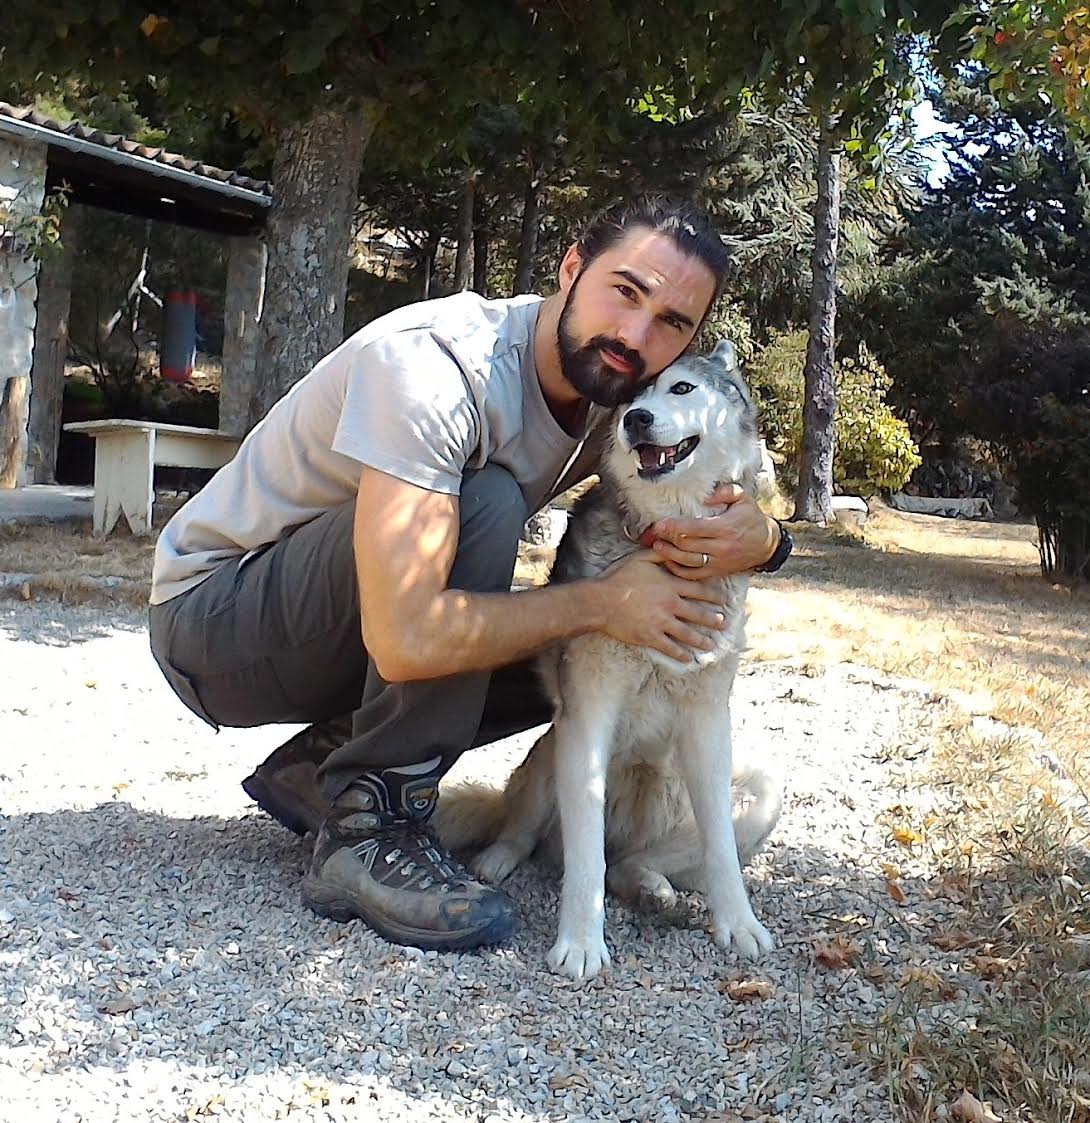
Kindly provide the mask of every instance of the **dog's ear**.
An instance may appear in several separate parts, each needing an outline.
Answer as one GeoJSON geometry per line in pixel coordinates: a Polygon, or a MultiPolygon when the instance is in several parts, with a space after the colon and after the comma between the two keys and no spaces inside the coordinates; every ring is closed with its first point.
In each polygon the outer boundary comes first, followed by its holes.
{"type": "Polygon", "coordinates": [[[732,342],[724,338],[718,342],[710,357],[720,362],[729,370],[736,371],[739,367],[736,350],[732,342]]]}

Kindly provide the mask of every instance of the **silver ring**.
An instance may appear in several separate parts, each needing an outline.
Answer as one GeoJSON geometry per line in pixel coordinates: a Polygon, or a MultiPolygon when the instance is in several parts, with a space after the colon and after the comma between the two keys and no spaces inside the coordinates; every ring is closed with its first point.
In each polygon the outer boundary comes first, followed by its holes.
{"type": "Polygon", "coordinates": [[[709,555],[705,553],[701,553],[702,561],[701,566],[706,567],[709,562],[709,555]]]}

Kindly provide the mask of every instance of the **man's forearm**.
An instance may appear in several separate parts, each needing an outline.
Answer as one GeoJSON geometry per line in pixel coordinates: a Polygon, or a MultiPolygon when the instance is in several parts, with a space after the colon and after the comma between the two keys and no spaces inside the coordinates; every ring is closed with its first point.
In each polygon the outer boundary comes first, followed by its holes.
{"type": "Polygon", "coordinates": [[[390,682],[424,679],[471,671],[487,670],[515,662],[559,641],[600,629],[603,621],[604,597],[596,580],[587,580],[513,593],[474,593],[450,588],[437,595],[416,626],[415,634],[403,636],[398,656],[377,660],[379,673],[390,682]]]}

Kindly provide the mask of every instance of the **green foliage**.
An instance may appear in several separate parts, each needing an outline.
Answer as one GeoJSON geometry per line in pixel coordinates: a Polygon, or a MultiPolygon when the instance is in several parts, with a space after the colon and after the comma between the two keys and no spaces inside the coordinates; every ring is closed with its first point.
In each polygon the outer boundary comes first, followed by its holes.
{"type": "Polygon", "coordinates": [[[1090,331],[1083,327],[1062,328],[1027,325],[1008,313],[997,319],[992,331],[974,341],[957,372],[969,389],[962,410],[971,429],[992,445],[1007,472],[1016,480],[1022,504],[1032,511],[1038,526],[1042,571],[1051,579],[1090,581],[1090,331]]]}
{"type": "MultiPolygon", "coordinates": [[[[922,461],[905,423],[896,417],[884,398],[891,384],[888,374],[864,345],[856,358],[843,358],[836,363],[837,408],[834,463],[834,481],[840,492],[868,496],[901,489],[922,461]]],[[[788,476],[796,472],[803,439],[804,372],[808,335],[804,330],[775,334],[770,344],[749,364],[746,374],[759,406],[759,425],[771,448],[786,457],[788,476]]]]}
{"type": "Polygon", "coordinates": [[[883,270],[870,290],[845,303],[842,320],[851,336],[867,341],[895,380],[890,398],[899,414],[907,418],[918,441],[943,453],[963,434],[971,393],[956,374],[966,351],[993,331],[997,315],[1007,314],[1025,323],[1068,329],[1085,322],[1090,312],[1090,191],[1086,180],[1090,162],[1084,149],[1052,124],[1040,101],[1006,113],[987,90],[987,75],[977,74],[970,82],[952,81],[939,94],[940,113],[960,128],[949,154],[953,173],[940,190],[930,192],[886,245],[883,270]]]}
{"type": "Polygon", "coordinates": [[[10,239],[11,246],[26,260],[39,261],[47,259],[60,248],[61,224],[65,207],[69,201],[67,193],[63,190],[53,190],[46,195],[40,208],[36,210],[28,209],[20,193],[9,199],[0,199],[0,237],[10,239]]]}
{"type": "Polygon", "coordinates": [[[1015,106],[1042,97],[1075,128],[1084,134],[1090,133],[1090,7],[1070,0],[1001,0],[988,5],[987,18],[973,30],[972,57],[989,68],[989,89],[1004,105],[1015,106]]]}

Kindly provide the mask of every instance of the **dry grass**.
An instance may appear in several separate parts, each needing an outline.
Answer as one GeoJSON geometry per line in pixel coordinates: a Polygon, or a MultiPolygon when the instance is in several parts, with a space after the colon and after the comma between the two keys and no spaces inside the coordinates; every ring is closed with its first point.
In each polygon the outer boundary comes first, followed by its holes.
{"type": "MultiPolygon", "coordinates": [[[[138,605],[146,603],[149,594],[155,543],[154,537],[138,538],[131,535],[123,520],[107,539],[99,540],[92,535],[90,519],[70,522],[50,523],[0,522],[0,574],[28,574],[30,579],[21,590],[24,596],[42,592],[60,596],[64,599],[118,599],[138,605]],[[121,579],[106,589],[97,583],[102,578],[121,579]]],[[[161,525],[166,512],[156,515],[156,525],[161,525]]]]}
{"type": "Polygon", "coordinates": [[[1090,595],[1045,583],[1039,573],[1033,526],[952,521],[880,509],[862,537],[802,529],[795,561],[783,574],[763,580],[752,590],[750,635],[754,657],[820,663],[845,660],[928,682],[943,693],[959,692],[971,702],[966,710],[948,709],[918,781],[953,796],[919,824],[935,874],[966,886],[956,927],[1003,967],[959,1016],[934,1017],[934,994],[909,986],[869,1030],[868,1046],[889,1082],[891,1097],[904,1121],[979,1117],[949,1112],[963,1090],[992,1106],[1000,1119],[1054,1123],[1090,1120],[1090,957],[1084,937],[1090,930],[1090,774],[1085,732],[1090,725],[1090,595]],[[1010,728],[1006,735],[985,735],[971,714],[984,712],[1010,728]]]}

